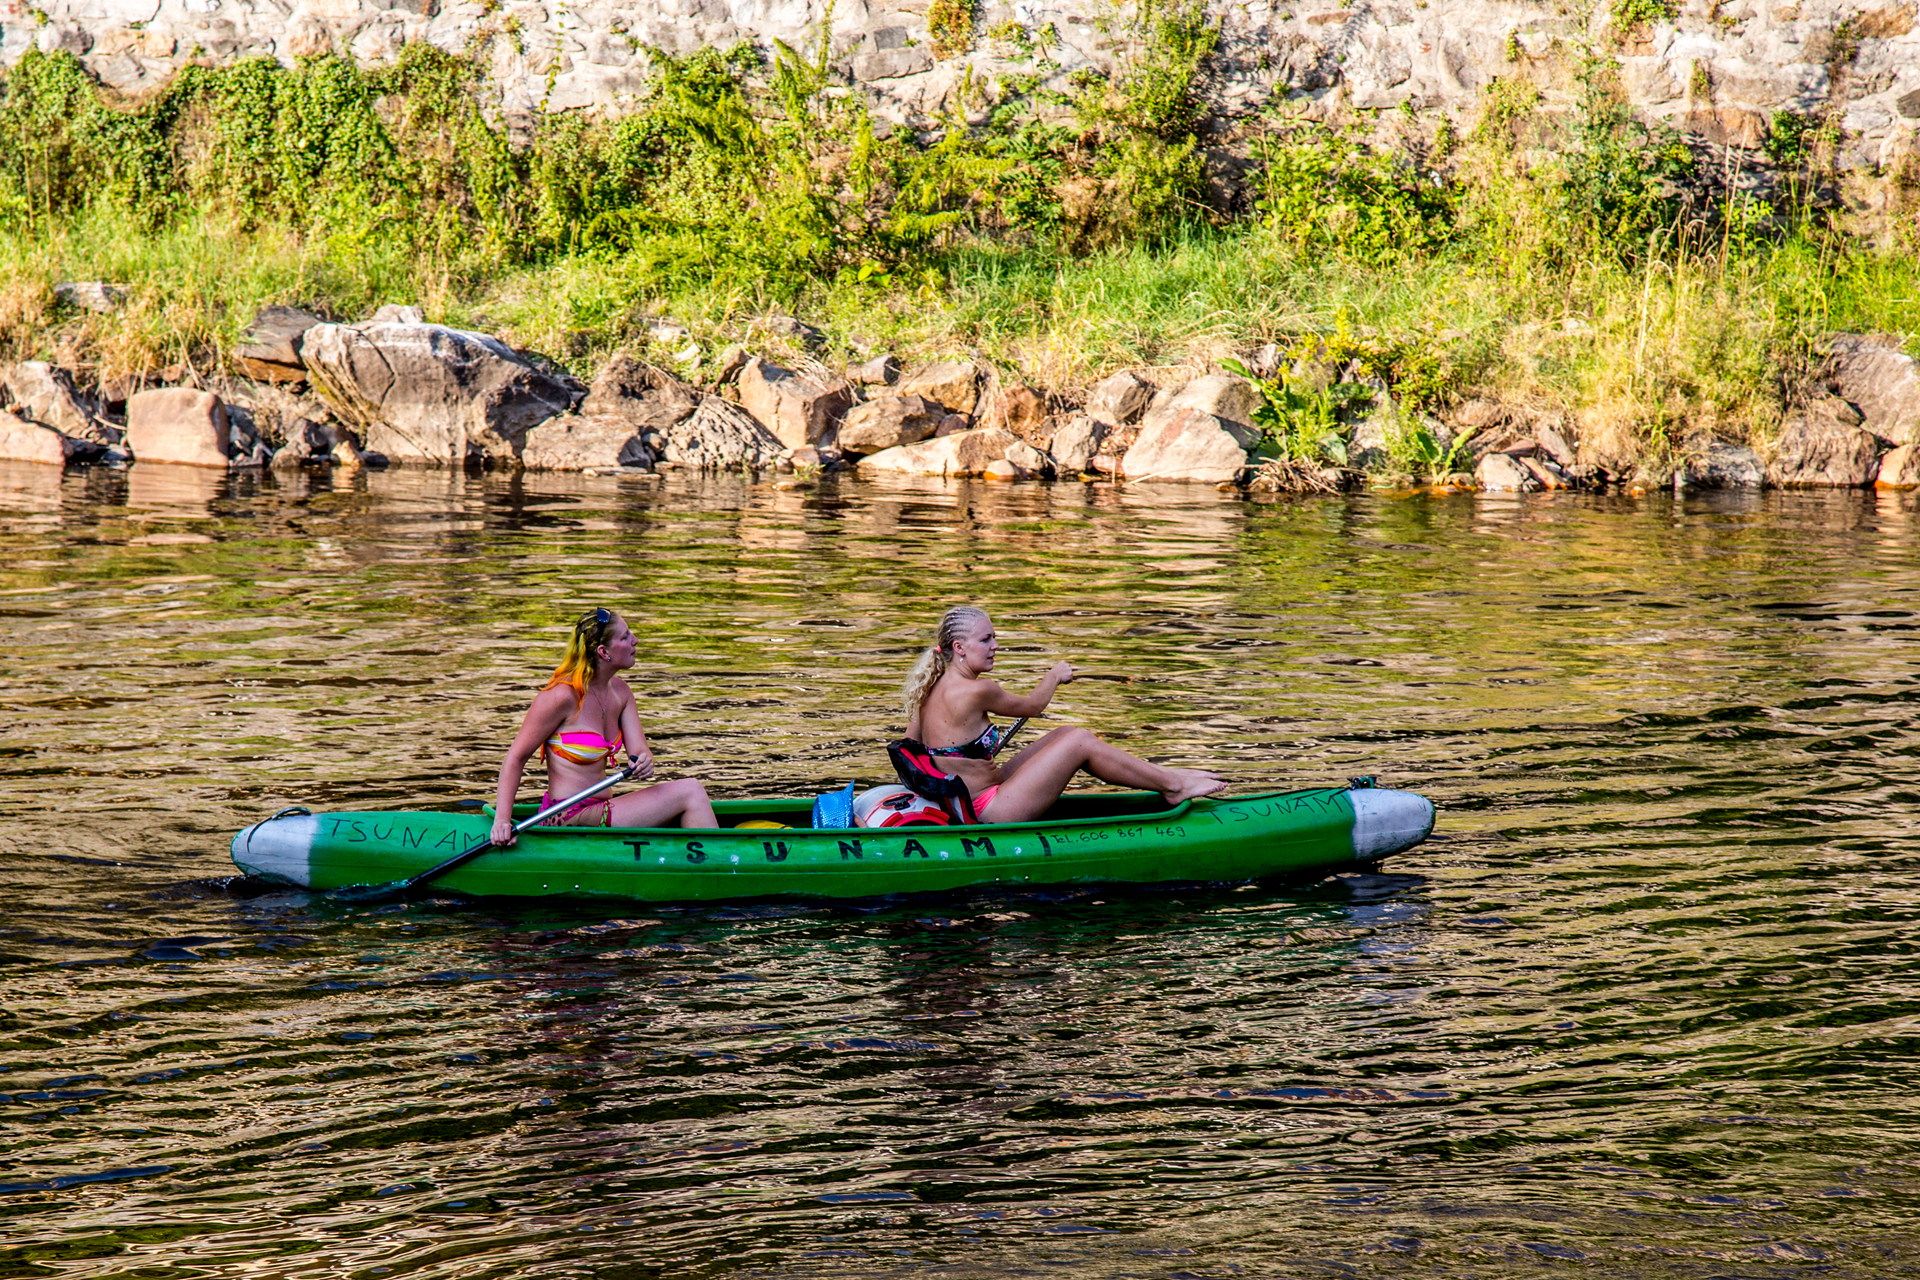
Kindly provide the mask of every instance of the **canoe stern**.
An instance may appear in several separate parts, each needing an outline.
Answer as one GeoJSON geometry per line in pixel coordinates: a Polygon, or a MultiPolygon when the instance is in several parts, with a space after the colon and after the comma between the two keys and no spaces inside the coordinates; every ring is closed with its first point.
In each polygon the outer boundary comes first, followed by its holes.
{"type": "Polygon", "coordinates": [[[311,814],[290,814],[269,819],[245,828],[235,835],[231,845],[231,856],[237,867],[246,874],[275,883],[311,888],[311,853],[319,831],[319,818],[311,814]]]}
{"type": "Polygon", "coordinates": [[[1426,797],[1409,791],[1366,788],[1350,791],[1348,795],[1354,814],[1351,838],[1355,861],[1365,862],[1377,860],[1419,844],[1431,834],[1436,815],[1435,806],[1426,797]]]}

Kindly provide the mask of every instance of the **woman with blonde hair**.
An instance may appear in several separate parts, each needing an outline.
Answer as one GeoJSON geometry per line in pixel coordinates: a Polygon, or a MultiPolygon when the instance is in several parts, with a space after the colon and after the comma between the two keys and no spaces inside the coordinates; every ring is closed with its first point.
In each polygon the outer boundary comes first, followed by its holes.
{"type": "Polygon", "coordinates": [[[1030,717],[1042,714],[1058,687],[1074,678],[1073,666],[1063,660],[1050,670],[1031,694],[1019,697],[984,675],[993,668],[998,645],[990,617],[981,609],[959,605],[942,615],[933,644],[919,659],[902,687],[909,739],[937,758],[937,765],[966,783],[975,813],[981,822],[1008,823],[1037,820],[1050,808],[1081,769],[1113,785],[1160,792],[1170,807],[1186,800],[1225,790],[1225,782],[1209,771],[1160,767],[1120,750],[1080,727],[1053,729],[1001,766],[993,758],[1005,735],[988,717],[1030,717]]]}
{"type": "MultiPolygon", "coordinates": [[[[576,622],[566,655],[532,703],[500,769],[491,840],[500,847],[514,844],[512,809],[526,763],[537,750],[545,757],[549,783],[541,807],[599,783],[623,746],[639,777],[652,776],[653,760],[629,685],[616,674],[632,667],[638,642],[622,617],[607,608],[586,611],[576,622]]],[[[719,824],[700,780],[686,777],[613,798],[604,794],[573,804],[543,825],[646,827],[669,826],[712,828],[719,824]]]]}

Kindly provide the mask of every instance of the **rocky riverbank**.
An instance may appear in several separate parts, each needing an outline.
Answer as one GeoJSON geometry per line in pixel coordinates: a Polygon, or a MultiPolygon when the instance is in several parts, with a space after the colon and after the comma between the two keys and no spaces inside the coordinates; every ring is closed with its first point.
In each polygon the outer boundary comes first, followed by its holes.
{"type": "MultiPolygon", "coordinates": [[[[817,330],[785,316],[771,322],[795,354],[774,358],[735,346],[702,363],[698,382],[631,354],[615,355],[585,384],[551,362],[488,335],[427,322],[417,307],[388,307],[352,324],[277,305],[258,313],[223,373],[176,368],[89,385],[79,372],[30,360],[0,370],[0,457],[55,466],[169,463],[226,468],[473,466],[649,475],[680,468],[792,473],[798,481],[845,469],[870,478],[904,474],[1215,485],[1225,489],[1321,490],[1428,483],[1493,490],[1920,486],[1920,364],[1887,335],[1830,334],[1804,384],[1791,389],[1782,429],[1761,448],[1698,427],[1659,451],[1619,452],[1567,410],[1467,396],[1439,416],[1401,409],[1386,384],[1350,362],[1304,358],[1269,345],[1213,368],[1172,379],[1119,369],[1078,395],[1025,384],[990,363],[962,357],[905,366],[890,353],[836,362],[817,330]],[[1295,422],[1302,403],[1321,406],[1327,427],[1303,455],[1295,422]]],[[[110,286],[72,286],[109,307],[110,286]]]]}

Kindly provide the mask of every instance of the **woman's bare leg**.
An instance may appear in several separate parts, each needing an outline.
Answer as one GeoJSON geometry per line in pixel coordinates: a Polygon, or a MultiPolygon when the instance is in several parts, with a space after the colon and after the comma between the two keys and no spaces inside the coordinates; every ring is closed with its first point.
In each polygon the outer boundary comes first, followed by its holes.
{"type": "Polygon", "coordinates": [[[611,825],[619,827],[658,827],[674,825],[689,828],[717,828],[718,822],[703,785],[698,779],[686,778],[657,784],[640,791],[618,796],[612,800],[611,825]]]}
{"type": "Polygon", "coordinates": [[[1202,770],[1171,769],[1149,763],[1108,744],[1081,727],[1054,730],[1018,754],[1003,770],[1003,781],[991,804],[991,821],[996,823],[1034,821],[1059,798],[1074,775],[1082,769],[1111,784],[1161,792],[1169,805],[1225,789],[1225,782],[1202,770]]]}

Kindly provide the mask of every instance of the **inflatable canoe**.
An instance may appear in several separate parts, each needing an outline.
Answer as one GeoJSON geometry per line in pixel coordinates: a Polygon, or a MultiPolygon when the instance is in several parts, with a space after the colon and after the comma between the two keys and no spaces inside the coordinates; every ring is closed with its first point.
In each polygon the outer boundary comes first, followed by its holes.
{"type": "MultiPolygon", "coordinates": [[[[819,829],[811,827],[811,799],[718,801],[721,830],[537,827],[524,832],[512,848],[488,851],[432,882],[432,892],[482,896],[596,896],[659,902],[786,896],[845,898],[1002,885],[1243,881],[1368,864],[1422,842],[1433,828],[1435,806],[1416,793],[1364,787],[1299,790],[1189,801],[1171,809],[1154,793],[1069,793],[1040,821],[1016,824],[819,829]]],[[[316,813],[293,809],[240,831],[232,840],[232,861],[248,875],[313,891],[398,881],[438,864],[484,838],[492,819],[481,812],[316,813]]]]}

